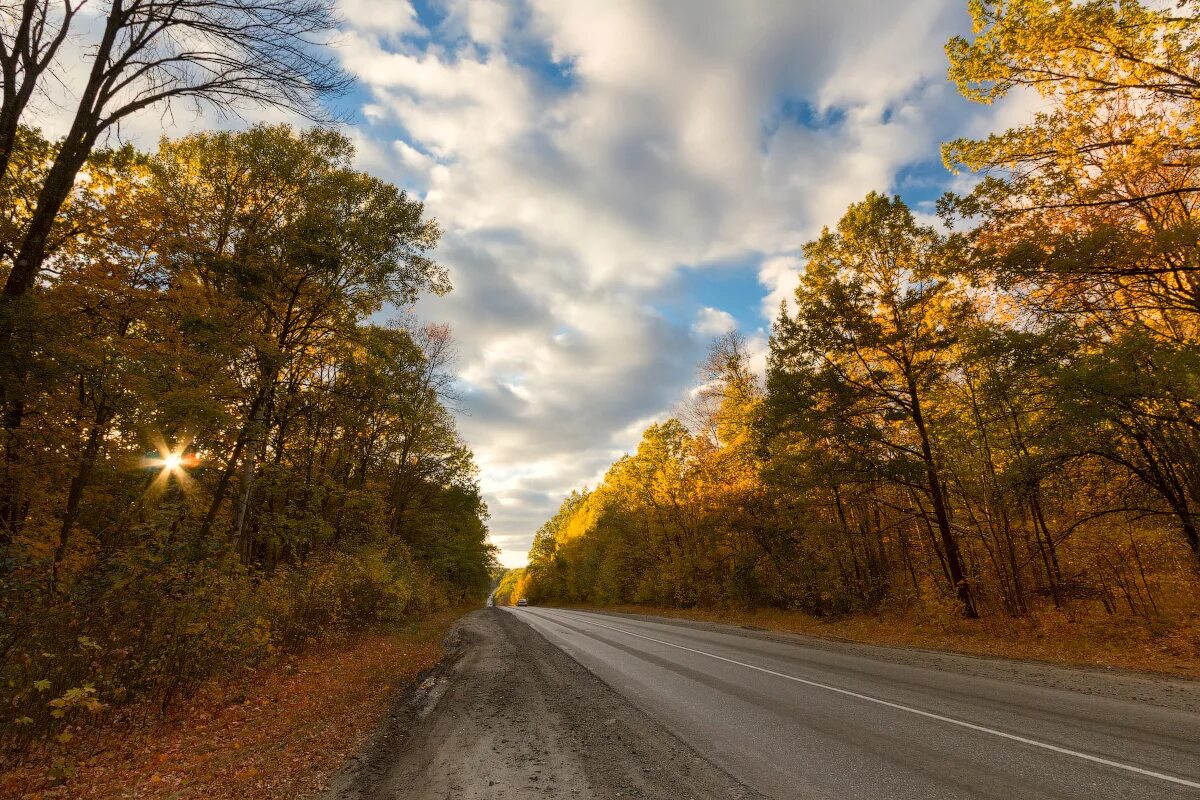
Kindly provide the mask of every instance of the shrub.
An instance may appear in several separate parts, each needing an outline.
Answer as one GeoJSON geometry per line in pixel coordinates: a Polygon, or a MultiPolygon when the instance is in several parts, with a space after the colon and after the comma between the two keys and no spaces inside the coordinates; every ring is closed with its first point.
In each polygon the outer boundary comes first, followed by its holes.
{"type": "Polygon", "coordinates": [[[236,674],[281,652],[295,650],[322,637],[398,623],[412,613],[437,608],[445,596],[431,577],[424,575],[402,547],[361,546],[353,551],[322,553],[297,566],[280,567],[268,576],[256,576],[231,557],[197,552],[194,545],[168,539],[95,564],[86,577],[64,593],[52,594],[36,580],[37,565],[27,563],[4,579],[0,599],[4,659],[0,667],[0,696],[4,717],[0,722],[0,760],[12,761],[36,741],[55,738],[66,742],[73,727],[106,718],[131,701],[148,701],[162,709],[191,694],[213,676],[236,674]]]}

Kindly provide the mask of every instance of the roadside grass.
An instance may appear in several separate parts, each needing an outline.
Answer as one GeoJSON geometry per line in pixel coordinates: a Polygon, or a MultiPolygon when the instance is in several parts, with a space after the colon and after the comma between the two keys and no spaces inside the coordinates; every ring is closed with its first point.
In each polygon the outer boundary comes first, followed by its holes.
{"type": "Polygon", "coordinates": [[[196,697],[163,715],[153,708],[134,706],[121,709],[113,724],[82,729],[69,743],[43,746],[18,768],[0,774],[0,797],[28,800],[100,799],[175,800],[259,800],[308,797],[320,790],[345,761],[364,745],[395,696],[442,657],[442,638],[452,624],[468,607],[434,613],[396,632],[365,635],[319,644],[299,655],[204,688],[196,697]]]}
{"type": "Polygon", "coordinates": [[[592,607],[599,610],[732,624],[862,643],[935,649],[960,653],[1045,661],[1060,664],[1108,667],[1200,678],[1200,614],[1188,611],[1152,620],[1135,617],[1094,613],[1069,617],[1061,612],[1046,610],[1021,619],[995,616],[973,621],[940,614],[924,619],[900,613],[852,614],[834,618],[819,618],[804,613],[770,609],[746,610],[668,609],[637,605],[592,607]]]}

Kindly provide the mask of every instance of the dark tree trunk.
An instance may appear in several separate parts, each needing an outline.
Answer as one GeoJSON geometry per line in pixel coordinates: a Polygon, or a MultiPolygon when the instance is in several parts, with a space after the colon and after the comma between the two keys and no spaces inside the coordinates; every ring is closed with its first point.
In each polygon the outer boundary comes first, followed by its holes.
{"type": "Polygon", "coordinates": [[[58,583],[60,566],[65,557],[73,529],[78,519],[83,493],[89,483],[96,459],[99,453],[104,426],[98,421],[92,426],[78,463],[76,473],[71,482],[59,536],[59,540],[55,550],[51,580],[51,591],[55,590],[58,583]]]}
{"type": "Polygon", "coordinates": [[[908,382],[911,401],[911,416],[920,438],[922,458],[924,462],[933,508],[948,572],[966,617],[972,619],[979,618],[973,596],[967,580],[959,547],[951,526],[945,499],[945,491],[938,473],[916,386],[910,374],[908,382]]]}
{"type": "Polygon", "coordinates": [[[252,433],[252,427],[266,398],[261,393],[253,401],[247,421],[240,432],[230,456],[214,490],[212,502],[197,534],[200,539],[207,538],[215,521],[227,493],[233,475],[241,461],[242,454],[252,433]]]}
{"type": "Polygon", "coordinates": [[[82,141],[73,149],[69,137],[51,170],[39,198],[35,211],[0,296],[0,407],[5,433],[5,478],[0,484],[0,546],[6,548],[21,529],[25,514],[18,465],[22,457],[19,432],[25,416],[24,387],[28,369],[24,355],[24,334],[18,335],[21,321],[28,313],[28,305],[24,301],[33,289],[47,254],[51,231],[59,210],[72,190],[76,176],[95,138],[81,135],[82,141]]]}

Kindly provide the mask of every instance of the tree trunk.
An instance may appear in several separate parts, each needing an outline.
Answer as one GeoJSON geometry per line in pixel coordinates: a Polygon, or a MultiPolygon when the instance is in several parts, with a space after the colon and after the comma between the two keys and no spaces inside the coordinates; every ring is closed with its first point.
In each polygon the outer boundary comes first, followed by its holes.
{"type": "Polygon", "coordinates": [[[246,444],[242,461],[242,484],[238,502],[233,535],[244,563],[248,564],[252,554],[251,542],[248,533],[247,520],[253,497],[253,490],[259,451],[264,438],[267,402],[255,403],[254,413],[249,423],[250,432],[246,444]]]}
{"type": "Polygon", "coordinates": [[[911,415],[920,439],[922,458],[924,462],[935,517],[949,574],[966,617],[972,619],[979,618],[970,587],[967,581],[959,548],[951,526],[942,483],[936,467],[916,385],[910,373],[907,378],[911,401],[911,415]]]}
{"type": "Polygon", "coordinates": [[[89,482],[100,447],[104,425],[99,419],[92,426],[78,463],[77,471],[71,482],[57,545],[54,554],[51,579],[51,592],[55,592],[59,579],[59,568],[65,557],[71,534],[78,518],[83,493],[89,482]]]}
{"type": "Polygon", "coordinates": [[[18,433],[24,419],[23,387],[29,368],[17,342],[18,319],[26,315],[27,307],[23,300],[33,288],[46,256],[50,233],[59,210],[72,190],[75,178],[93,142],[84,138],[77,151],[68,151],[69,141],[65,143],[47,178],[25,236],[14,260],[13,267],[0,294],[0,409],[5,431],[5,478],[0,483],[0,548],[6,549],[23,525],[25,510],[18,473],[22,453],[18,433]]]}
{"type": "Polygon", "coordinates": [[[214,490],[212,502],[197,535],[202,539],[206,538],[211,531],[212,526],[228,491],[229,484],[235,471],[241,460],[241,456],[252,433],[252,420],[258,416],[260,405],[265,402],[265,397],[260,393],[253,402],[250,411],[249,418],[239,433],[232,452],[214,490]]]}
{"type": "Polygon", "coordinates": [[[6,97],[4,101],[4,107],[0,109],[0,186],[7,182],[8,170],[16,145],[19,117],[15,112],[15,102],[11,103],[14,108],[10,108],[10,100],[6,97]]]}
{"type": "Polygon", "coordinates": [[[28,226],[13,261],[13,266],[0,294],[0,409],[7,435],[5,480],[0,485],[1,545],[7,546],[23,522],[24,512],[15,466],[20,454],[15,432],[22,424],[25,410],[21,393],[27,368],[15,349],[17,316],[23,312],[19,301],[33,289],[46,257],[52,229],[62,207],[74,187],[75,180],[104,128],[100,120],[100,96],[104,83],[105,66],[127,13],[120,3],[111,3],[103,32],[94,52],[88,80],[84,87],[69,131],[62,142],[44,182],[28,226]]]}

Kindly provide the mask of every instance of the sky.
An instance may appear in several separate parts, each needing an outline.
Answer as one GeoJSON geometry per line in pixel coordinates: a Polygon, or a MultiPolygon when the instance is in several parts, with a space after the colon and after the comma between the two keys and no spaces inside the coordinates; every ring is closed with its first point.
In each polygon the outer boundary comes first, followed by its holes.
{"type": "MultiPolygon", "coordinates": [[[[1011,127],[1027,112],[1019,99],[994,106],[970,105],[946,79],[945,41],[970,29],[965,0],[339,0],[344,23],[335,47],[355,86],[335,103],[358,150],[358,166],[421,197],[444,233],[434,257],[450,271],[453,292],[420,301],[414,312],[424,320],[449,323],[457,341],[458,424],[478,461],[493,539],[506,566],[521,566],[534,533],[572,488],[597,484],[611,462],[635,447],[645,426],[670,416],[698,382],[697,366],[714,336],[739,328],[762,361],[770,324],[803,268],[799,248],[872,190],[897,193],[930,220],[935,198],[966,180],[943,169],[937,148],[942,140],[1011,127]]],[[[151,147],[161,133],[184,133],[209,121],[150,112],[124,126],[122,136],[151,147]]]]}

